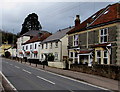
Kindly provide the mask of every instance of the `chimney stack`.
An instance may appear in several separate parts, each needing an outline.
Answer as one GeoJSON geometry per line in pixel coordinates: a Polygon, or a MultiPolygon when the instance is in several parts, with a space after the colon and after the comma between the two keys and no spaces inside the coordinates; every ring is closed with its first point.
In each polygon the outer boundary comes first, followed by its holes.
{"type": "Polygon", "coordinates": [[[80,23],[79,15],[76,15],[75,23],[75,27],[79,25],[80,23]]]}

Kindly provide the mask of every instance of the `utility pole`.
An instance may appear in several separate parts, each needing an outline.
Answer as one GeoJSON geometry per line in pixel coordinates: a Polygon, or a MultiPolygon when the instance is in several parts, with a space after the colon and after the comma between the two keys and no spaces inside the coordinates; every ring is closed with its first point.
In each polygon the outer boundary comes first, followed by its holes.
{"type": "MultiPolygon", "coordinates": [[[[13,38],[12,43],[13,41],[12,48],[12,58],[13,60],[13,56],[14,50],[13,52],[14,42],[14,35],[13,36],[13,38]]],[[[14,34],[14,29],[13,30],[13,34],[14,34]]]]}

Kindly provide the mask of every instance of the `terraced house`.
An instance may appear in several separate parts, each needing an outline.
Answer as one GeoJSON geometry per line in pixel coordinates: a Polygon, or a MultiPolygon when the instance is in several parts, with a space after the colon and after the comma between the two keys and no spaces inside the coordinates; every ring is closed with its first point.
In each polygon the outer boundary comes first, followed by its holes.
{"type": "Polygon", "coordinates": [[[43,40],[44,40],[52,34],[46,31],[41,31],[40,33],[32,38],[26,42],[22,44],[22,46],[24,53],[24,57],[28,60],[34,62],[38,62],[40,58],[39,54],[41,50],[39,48],[40,45],[43,40]]]}
{"type": "Polygon", "coordinates": [[[40,58],[42,62],[46,57],[45,55],[48,55],[48,66],[60,68],[64,68],[66,67],[65,64],[64,59],[67,59],[68,55],[68,49],[67,51],[68,41],[68,37],[66,33],[72,29],[73,29],[73,27],[69,27],[64,29],[59,30],[47,38],[48,39],[43,40],[40,46],[40,58]]]}
{"type": "Polygon", "coordinates": [[[30,40],[32,39],[33,40],[36,38],[34,37],[40,37],[45,33],[47,33],[47,31],[41,30],[31,30],[27,32],[22,35],[20,35],[20,36],[17,40],[17,57],[21,59],[26,59],[30,57],[29,54],[30,56],[30,50],[32,50],[31,48],[35,49],[33,50],[38,49],[37,48],[39,41],[38,43],[34,43],[34,41],[33,43],[37,45],[35,46],[34,44],[34,47],[30,40]],[[30,44],[31,42],[32,46],[30,48],[30,44]]]}
{"type": "Polygon", "coordinates": [[[81,23],[80,22],[79,15],[75,16],[77,17],[75,21],[75,27],[67,33],[68,35],[68,44],[69,58],[73,59],[72,60],[72,63],[83,64],[87,64],[90,66],[95,63],[100,64],[115,64],[120,65],[120,4],[118,3],[114,3],[116,4],[109,5],[106,7],[100,10],[87,19],[81,23]]]}

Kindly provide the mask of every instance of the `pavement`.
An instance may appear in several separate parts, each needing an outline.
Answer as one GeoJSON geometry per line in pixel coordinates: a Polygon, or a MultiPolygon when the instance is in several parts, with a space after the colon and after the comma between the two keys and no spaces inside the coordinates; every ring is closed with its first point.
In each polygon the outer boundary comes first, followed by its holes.
{"type": "MultiPolygon", "coordinates": [[[[28,63],[22,62],[22,64],[26,64],[25,65],[39,69],[43,69],[45,71],[49,71],[53,73],[62,75],[70,77],[81,81],[84,81],[91,84],[106,88],[112,90],[117,91],[115,92],[120,92],[120,81],[115,80],[99,76],[88,74],[83,73],[74,71],[60,69],[46,66],[45,67],[44,69],[42,65],[37,65],[37,68],[35,64],[31,64],[31,65],[27,62],[28,63]]],[[[17,62],[19,61],[14,61],[17,62]]],[[[19,63],[21,63],[20,61],[19,63]]]]}

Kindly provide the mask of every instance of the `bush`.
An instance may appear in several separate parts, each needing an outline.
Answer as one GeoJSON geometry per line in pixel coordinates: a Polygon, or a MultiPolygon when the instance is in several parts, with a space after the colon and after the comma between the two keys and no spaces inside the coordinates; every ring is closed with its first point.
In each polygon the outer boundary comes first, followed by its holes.
{"type": "Polygon", "coordinates": [[[9,51],[6,51],[5,53],[5,57],[8,58],[10,58],[11,55],[9,51]]]}
{"type": "Polygon", "coordinates": [[[49,54],[48,57],[48,61],[54,61],[54,55],[53,54],[49,54]]]}

